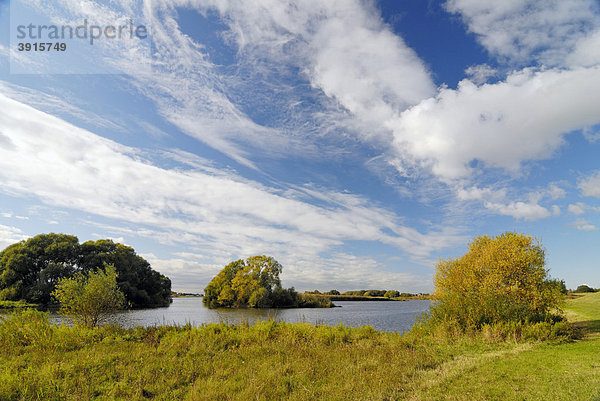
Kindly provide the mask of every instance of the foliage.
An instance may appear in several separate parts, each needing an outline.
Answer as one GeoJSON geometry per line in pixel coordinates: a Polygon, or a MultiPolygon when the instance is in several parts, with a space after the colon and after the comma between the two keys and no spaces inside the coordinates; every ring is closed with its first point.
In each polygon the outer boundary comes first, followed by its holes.
{"type": "Polygon", "coordinates": [[[203,301],[209,308],[228,307],[238,308],[243,307],[262,308],[273,307],[277,308],[290,307],[321,307],[325,305],[331,306],[331,301],[316,301],[311,298],[301,297],[294,288],[284,289],[281,285],[279,277],[283,267],[274,258],[262,255],[250,257],[245,260],[240,259],[230,263],[221,270],[205,288],[203,301]]]}
{"type": "Polygon", "coordinates": [[[20,301],[0,301],[0,310],[5,309],[19,309],[30,308],[34,308],[38,306],[37,304],[28,303],[23,300],[18,300],[20,301]]]}
{"type": "Polygon", "coordinates": [[[363,294],[364,296],[375,297],[382,297],[385,295],[386,291],[384,290],[368,290],[363,294]]]}
{"type": "Polygon", "coordinates": [[[117,274],[114,265],[107,265],[104,270],[91,271],[87,274],[78,271],[73,277],[60,279],[53,294],[60,303],[60,311],[66,315],[74,319],[75,322],[91,327],[97,326],[104,317],[124,307],[125,305],[125,296],[119,289],[117,285],[117,274]]]}
{"type": "Polygon", "coordinates": [[[77,272],[88,272],[103,268],[106,263],[114,265],[118,274],[118,285],[132,307],[167,306],[170,302],[170,280],[152,269],[149,263],[141,257],[130,247],[107,240],[90,241],[80,244],[76,236],[50,233],[52,234],[41,234],[27,240],[9,246],[0,253],[0,300],[24,301],[40,304],[49,304],[52,300],[51,294],[60,279],[73,276],[77,272]]]}
{"type": "Polygon", "coordinates": [[[577,287],[577,289],[573,292],[578,293],[587,293],[596,292],[596,290],[592,288],[587,285],[581,285],[577,287]]]}
{"type": "Polygon", "coordinates": [[[395,290],[390,290],[386,292],[385,291],[384,297],[389,298],[396,298],[400,296],[400,292],[395,290]]]}
{"type": "Polygon", "coordinates": [[[555,287],[555,289],[563,295],[566,295],[568,292],[565,281],[560,279],[548,278],[547,281],[549,286],[555,287]]]}
{"type": "Polygon", "coordinates": [[[331,300],[327,297],[323,296],[319,296],[315,294],[299,294],[299,299],[297,305],[298,307],[313,308],[329,308],[334,306],[331,300]]]}
{"type": "Polygon", "coordinates": [[[345,291],[342,295],[361,296],[362,296],[368,291],[364,290],[353,290],[351,291],[345,291]]]}
{"type": "Polygon", "coordinates": [[[334,290],[331,290],[325,293],[327,295],[340,295],[340,292],[338,290],[332,289],[334,290]]]}
{"type": "Polygon", "coordinates": [[[509,232],[495,237],[483,236],[478,237],[470,244],[468,253],[458,259],[439,260],[435,277],[435,296],[438,301],[432,308],[431,316],[434,320],[455,322],[461,329],[480,329],[483,325],[509,321],[540,321],[548,318],[550,312],[558,307],[562,298],[559,288],[552,281],[548,280],[545,265],[545,252],[539,243],[530,236],[509,232]]]}

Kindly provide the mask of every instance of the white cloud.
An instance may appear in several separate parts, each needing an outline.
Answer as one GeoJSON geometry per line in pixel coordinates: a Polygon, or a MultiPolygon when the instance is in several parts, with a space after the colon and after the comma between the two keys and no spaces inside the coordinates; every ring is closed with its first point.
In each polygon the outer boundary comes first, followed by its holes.
{"type": "Polygon", "coordinates": [[[499,74],[498,70],[492,67],[487,64],[481,64],[477,65],[470,66],[465,70],[465,74],[469,77],[471,81],[478,85],[485,83],[491,78],[495,77],[499,74]]]}
{"type": "Polygon", "coordinates": [[[546,190],[545,194],[541,194],[543,195],[541,196],[546,195],[552,199],[553,200],[564,198],[566,195],[566,191],[558,186],[558,185],[553,183],[549,185],[547,190],[546,190]]]}
{"type": "Polygon", "coordinates": [[[568,207],[568,211],[573,214],[578,215],[584,214],[585,213],[586,205],[581,202],[579,202],[575,204],[569,204],[568,207]]]}
{"type": "Polygon", "coordinates": [[[549,209],[539,204],[539,202],[546,198],[554,200],[565,196],[565,192],[555,184],[550,184],[548,188],[529,193],[525,197],[526,201],[513,200],[509,200],[508,189],[506,188],[497,189],[489,188],[482,188],[475,186],[468,187],[458,186],[455,190],[458,201],[480,201],[484,208],[493,213],[510,216],[516,219],[521,219],[531,221],[549,217],[553,215],[556,216],[560,215],[560,207],[557,205],[552,205],[549,209]]]}
{"type": "Polygon", "coordinates": [[[597,141],[600,140],[600,126],[595,125],[597,126],[589,127],[585,127],[582,131],[583,137],[588,141],[592,143],[597,141]]]}
{"type": "Polygon", "coordinates": [[[586,220],[581,219],[573,222],[568,225],[575,227],[577,230],[582,231],[593,231],[597,230],[596,226],[587,222],[586,220]]]}
{"type": "Polygon", "coordinates": [[[301,290],[312,290],[316,289],[325,290],[336,289],[340,291],[363,289],[395,289],[409,291],[429,291],[431,284],[431,277],[418,277],[410,273],[401,273],[382,269],[379,262],[369,257],[360,257],[344,253],[337,253],[328,258],[305,258],[301,256],[292,256],[283,263],[284,269],[282,275],[282,283],[287,286],[292,285],[301,290]]]}
{"type": "Polygon", "coordinates": [[[205,287],[216,274],[222,269],[224,265],[209,263],[203,263],[199,260],[191,257],[184,256],[168,259],[160,258],[151,253],[146,254],[139,254],[151,264],[154,269],[171,278],[172,282],[172,290],[179,291],[197,293],[202,293],[205,287]]]}
{"type": "MultiPolygon", "coordinates": [[[[396,289],[409,291],[429,291],[431,284],[431,277],[418,277],[409,273],[400,273],[382,269],[377,261],[368,257],[360,257],[344,253],[336,253],[327,258],[316,257],[311,255],[304,255],[290,254],[277,259],[284,266],[281,278],[283,287],[294,287],[301,291],[318,289],[323,290],[337,289],[341,291],[360,289],[396,289]]],[[[163,274],[173,278],[173,286],[174,290],[194,292],[201,292],[214,276],[223,268],[224,264],[208,263],[203,255],[198,255],[191,253],[178,253],[175,258],[162,259],[153,254],[141,254],[152,266],[163,274]]]]}
{"type": "Polygon", "coordinates": [[[507,204],[494,203],[490,202],[484,202],[485,207],[500,214],[511,216],[517,219],[521,219],[531,221],[549,217],[553,214],[544,207],[534,203],[516,202],[511,202],[507,204]]]}
{"type": "Polygon", "coordinates": [[[314,255],[350,240],[376,241],[394,246],[418,259],[426,258],[432,252],[464,240],[455,230],[442,230],[423,233],[403,225],[395,214],[370,204],[368,200],[359,196],[305,187],[302,195],[270,188],[234,175],[218,175],[196,170],[167,170],[144,161],[137,149],[120,145],[0,95],[0,130],[10,139],[11,147],[0,146],[0,182],[2,190],[36,196],[46,203],[150,227],[177,241],[188,241],[198,246],[203,253],[215,248],[240,255],[270,252],[275,254],[299,251],[314,255]],[[312,202],[325,204],[316,207],[312,202]]]}
{"type": "MultiPolygon", "coordinates": [[[[386,147],[390,136],[378,122],[387,119],[434,93],[435,89],[425,65],[408,46],[383,23],[377,10],[369,3],[358,0],[324,2],[313,0],[293,4],[272,0],[257,0],[250,6],[243,0],[154,0],[146,18],[152,20],[154,55],[152,72],[132,71],[132,85],[156,104],[158,113],[183,132],[226,154],[237,162],[252,168],[258,168],[252,151],[269,148],[268,157],[327,157],[331,153],[340,153],[339,146],[322,146],[323,138],[337,144],[349,133],[367,141],[380,141],[383,135],[386,147]],[[217,65],[200,39],[196,41],[178,24],[178,12],[183,8],[196,10],[204,16],[217,14],[226,28],[220,35],[231,48],[234,64],[228,73],[217,65]],[[259,118],[247,114],[250,101],[252,110],[264,111],[259,118]]],[[[78,1],[68,0],[70,14],[94,13],[96,18],[111,20],[112,12],[103,17],[104,8],[82,8],[78,1]]],[[[127,73],[134,60],[125,54],[122,60],[114,58],[120,69],[127,73]]],[[[116,9],[126,7],[127,1],[121,3],[116,9]]]]}
{"type": "Polygon", "coordinates": [[[473,186],[468,188],[461,187],[457,189],[457,198],[464,201],[475,200],[499,201],[503,200],[506,196],[506,189],[501,189],[497,190],[490,188],[480,188],[476,186],[473,186]]]}
{"type": "Polygon", "coordinates": [[[600,63],[600,30],[591,33],[578,41],[572,53],[567,56],[567,63],[571,66],[580,66],[589,67],[597,65],[600,63]]]}
{"type": "MultiPolygon", "coordinates": [[[[492,54],[519,63],[529,63],[532,57],[545,65],[563,65],[565,59],[581,41],[600,27],[599,5],[595,0],[505,0],[501,1],[487,0],[448,0],[445,5],[449,12],[460,14],[469,30],[477,35],[479,42],[492,54]]],[[[597,55],[597,48],[593,51],[597,55]]]]}
{"type": "Polygon", "coordinates": [[[513,73],[503,82],[478,86],[467,80],[461,81],[457,89],[442,88],[436,97],[425,100],[418,105],[404,112],[399,119],[390,120],[388,124],[394,131],[394,143],[398,159],[405,164],[419,164],[431,167],[434,174],[444,180],[452,180],[470,175],[473,170],[469,163],[479,161],[489,168],[500,168],[517,173],[523,161],[548,159],[563,142],[563,134],[600,122],[600,68],[567,71],[551,70],[537,72],[526,70],[513,73]]]}
{"type": "Polygon", "coordinates": [[[10,226],[2,225],[0,223],[0,251],[10,245],[29,238],[29,236],[25,235],[19,228],[10,226]]]}
{"type": "Polygon", "coordinates": [[[584,196],[587,196],[600,198],[600,171],[586,178],[581,180],[578,185],[578,187],[581,191],[584,196]]]}

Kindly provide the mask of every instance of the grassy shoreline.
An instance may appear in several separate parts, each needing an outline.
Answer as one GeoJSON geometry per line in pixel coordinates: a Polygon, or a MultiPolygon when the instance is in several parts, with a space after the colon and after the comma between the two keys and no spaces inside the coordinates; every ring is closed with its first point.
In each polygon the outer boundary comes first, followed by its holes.
{"type": "Polygon", "coordinates": [[[533,341],[515,337],[506,338],[493,329],[476,336],[457,336],[428,332],[420,326],[404,334],[379,332],[369,327],[358,328],[319,326],[303,323],[260,322],[254,325],[211,324],[195,328],[190,326],[123,329],[112,326],[94,329],[50,325],[44,315],[32,310],[0,323],[0,400],[82,400],[86,399],[225,400],[315,400],[593,400],[600,395],[600,342],[596,322],[600,321],[600,292],[569,300],[566,307],[567,315],[585,331],[585,338],[578,341],[563,342],[533,341]]]}

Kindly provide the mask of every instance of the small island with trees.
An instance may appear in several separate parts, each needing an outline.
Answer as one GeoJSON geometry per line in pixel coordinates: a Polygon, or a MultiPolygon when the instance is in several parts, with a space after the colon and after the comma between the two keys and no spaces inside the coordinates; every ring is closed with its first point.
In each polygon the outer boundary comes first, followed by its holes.
{"type": "Polygon", "coordinates": [[[334,306],[329,298],[297,293],[293,287],[286,289],[282,287],[279,276],[282,271],[282,265],[272,257],[263,255],[250,257],[245,260],[241,259],[231,262],[222,269],[205,288],[203,302],[210,308],[244,308],[248,307],[255,308],[292,308],[301,307],[308,308],[312,307],[327,308],[334,306]]]}

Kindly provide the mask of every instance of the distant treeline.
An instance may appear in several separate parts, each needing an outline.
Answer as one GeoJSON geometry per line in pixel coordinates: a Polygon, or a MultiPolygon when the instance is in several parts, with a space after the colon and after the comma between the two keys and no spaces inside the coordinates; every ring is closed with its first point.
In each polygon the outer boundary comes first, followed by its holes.
{"type": "MultiPolygon", "coordinates": [[[[309,291],[305,292],[308,294],[317,294],[335,296],[367,297],[383,297],[391,299],[396,298],[405,298],[426,297],[430,294],[418,293],[400,292],[396,290],[356,290],[346,291],[341,293],[336,289],[325,292],[320,292],[319,290],[309,291]]],[[[336,297],[337,300],[342,300],[340,297],[336,297]]]]}
{"type": "Polygon", "coordinates": [[[580,285],[573,291],[571,292],[576,293],[589,293],[596,292],[600,291],[600,289],[595,289],[587,285],[580,285]]]}

